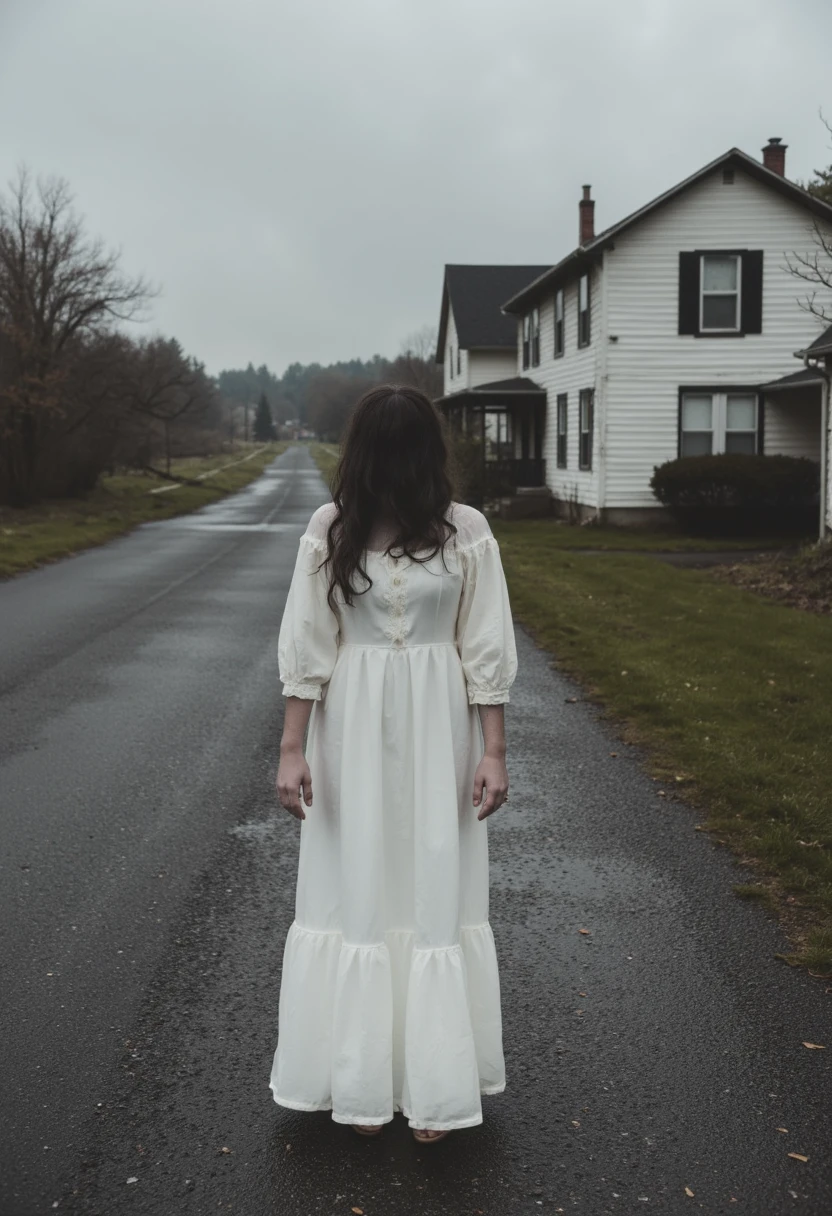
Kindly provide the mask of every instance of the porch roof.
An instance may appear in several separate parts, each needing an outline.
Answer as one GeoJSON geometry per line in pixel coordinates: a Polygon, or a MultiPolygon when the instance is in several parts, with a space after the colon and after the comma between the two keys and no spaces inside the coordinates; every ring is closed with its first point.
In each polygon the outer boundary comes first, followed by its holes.
{"type": "Polygon", "coordinates": [[[805,368],[799,371],[784,376],[779,379],[759,386],[764,393],[791,390],[808,387],[823,386],[824,378],[815,370],[811,368],[805,368]]]}
{"type": "Polygon", "coordinates": [[[435,404],[439,406],[454,404],[463,404],[475,408],[486,408],[490,406],[528,402],[534,405],[545,404],[546,398],[546,391],[528,377],[515,377],[506,380],[491,382],[471,388],[461,390],[436,399],[435,404]]]}
{"type": "Polygon", "coordinates": [[[796,353],[800,357],[804,355],[811,357],[817,357],[832,354],[832,325],[831,325],[822,333],[806,348],[796,353]]]}

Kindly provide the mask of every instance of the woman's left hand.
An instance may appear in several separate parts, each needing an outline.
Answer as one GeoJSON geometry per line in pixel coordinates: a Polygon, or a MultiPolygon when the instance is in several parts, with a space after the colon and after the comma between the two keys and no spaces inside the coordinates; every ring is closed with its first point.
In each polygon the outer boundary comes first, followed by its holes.
{"type": "Polygon", "coordinates": [[[481,806],[477,818],[481,820],[500,808],[507,799],[508,789],[508,773],[504,759],[485,753],[477,768],[474,779],[473,800],[474,806],[481,806]]]}

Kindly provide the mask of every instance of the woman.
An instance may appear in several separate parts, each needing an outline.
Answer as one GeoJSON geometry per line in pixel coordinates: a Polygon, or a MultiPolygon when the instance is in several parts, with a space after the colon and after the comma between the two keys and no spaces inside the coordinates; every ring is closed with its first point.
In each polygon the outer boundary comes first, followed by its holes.
{"type": "Polygon", "coordinates": [[[498,966],[488,914],[487,817],[508,799],[503,710],[516,674],[517,660],[509,600],[497,542],[481,512],[452,500],[441,419],[431,402],[416,389],[382,386],[364,395],[351,416],[333,487],[333,501],[315,510],[302,537],[279,633],[278,658],[286,705],[276,786],[282,806],[302,821],[295,916],[285,946],[279,1005],[279,1033],[270,1082],[276,1103],[298,1110],[331,1110],[333,1119],[375,1136],[399,1109],[423,1143],[482,1122],[481,1093],[499,1093],[505,1086],[498,966]]]}

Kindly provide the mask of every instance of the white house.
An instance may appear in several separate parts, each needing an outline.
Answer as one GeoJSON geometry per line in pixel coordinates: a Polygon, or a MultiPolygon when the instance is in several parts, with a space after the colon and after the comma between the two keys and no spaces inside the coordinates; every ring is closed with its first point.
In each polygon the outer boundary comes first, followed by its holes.
{"type": "MultiPolygon", "coordinates": [[[[579,204],[579,244],[564,259],[527,281],[502,302],[502,312],[517,319],[517,345],[513,376],[501,365],[507,384],[484,382],[492,401],[480,403],[486,413],[504,387],[503,457],[522,461],[522,426],[513,425],[520,393],[527,409],[543,408],[540,477],[561,502],[571,500],[582,515],[619,523],[650,521],[662,512],[648,485],[655,466],[680,455],[725,451],[799,454],[821,461],[825,526],[832,527],[832,494],[828,472],[829,393],[823,353],[813,348],[812,318],[798,306],[806,287],[789,272],[791,255],[816,253],[815,225],[832,234],[832,208],[785,178],[785,145],[772,139],[763,151],[763,163],[734,148],[614,226],[596,235],[589,186],[579,204]],[[802,373],[793,374],[795,353],[808,362],[802,373]]],[[[483,396],[483,383],[449,379],[447,364],[442,409],[468,413],[483,396]]],[[[528,484],[533,470],[520,463],[516,485],[528,484]]],[[[441,357],[447,359],[448,326],[444,327],[441,357]]]]}
{"type": "Polygon", "coordinates": [[[511,485],[523,487],[545,485],[543,456],[546,404],[546,395],[537,384],[517,374],[517,320],[500,310],[503,302],[546,272],[547,266],[479,265],[446,265],[443,286],[436,360],[444,364],[444,395],[438,402],[452,421],[482,437],[484,454],[491,467],[510,465],[511,485]]]}

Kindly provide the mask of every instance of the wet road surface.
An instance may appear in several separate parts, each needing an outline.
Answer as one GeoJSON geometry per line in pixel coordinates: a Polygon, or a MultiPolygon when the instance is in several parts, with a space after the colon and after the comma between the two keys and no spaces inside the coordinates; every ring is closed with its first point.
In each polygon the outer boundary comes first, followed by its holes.
{"type": "Polygon", "coordinates": [[[485,1123],[430,1147],[416,1145],[398,1114],[379,1141],[365,1141],[324,1114],[303,1115],[276,1107],[268,1090],[283,941],[292,917],[299,825],[277,807],[273,789],[282,706],[277,677],[277,631],[299,535],[326,490],[305,451],[295,446],[249,489],[194,516],[143,527],[128,537],[0,586],[2,755],[0,781],[2,978],[0,1216],[40,1213],[285,1216],[363,1211],[365,1216],[574,1212],[832,1213],[832,992],[773,958],[788,945],[763,910],[732,896],[731,885],[749,877],[696,826],[695,813],[665,797],[590,705],[518,628],[519,673],[507,714],[512,803],[490,820],[492,916],[501,964],[508,1089],[484,1102],[485,1123]]]}

